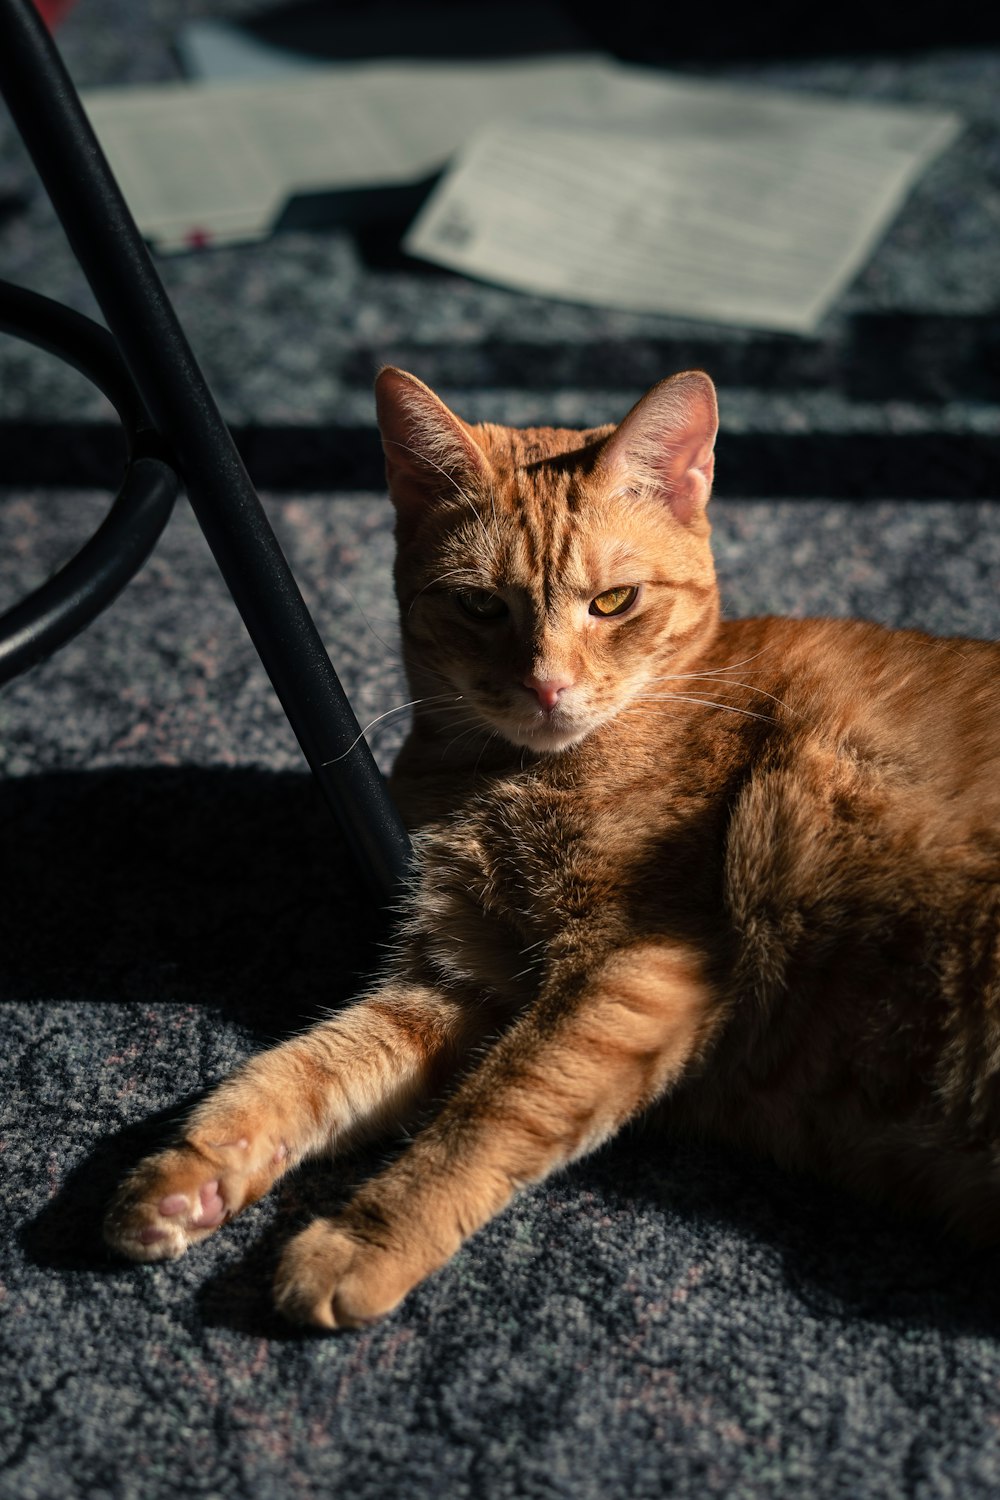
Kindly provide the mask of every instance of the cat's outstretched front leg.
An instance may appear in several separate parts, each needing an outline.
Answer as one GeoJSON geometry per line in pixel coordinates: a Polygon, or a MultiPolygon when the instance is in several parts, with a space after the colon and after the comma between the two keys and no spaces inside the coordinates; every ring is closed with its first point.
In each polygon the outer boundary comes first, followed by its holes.
{"type": "Polygon", "coordinates": [[[277,1306],[293,1320],[329,1327],[361,1325],[391,1310],[417,1282],[448,1260],[465,1238],[503,1208],[517,1190],[596,1147],[668,1088],[701,1050],[717,1018],[698,958],[678,945],[646,943],[614,954],[589,980],[569,965],[546,985],[537,1003],[506,1032],[402,1157],[362,1189],[337,1220],[318,1220],[288,1244],[276,1277],[277,1306]]]}
{"type": "Polygon", "coordinates": [[[123,1181],[105,1219],[105,1239],[112,1248],[136,1260],[149,1261],[175,1258],[268,1191],[281,1175],[309,1155],[328,1150],[348,1132],[390,1124],[404,1116],[425,1091],[435,1072],[447,1064],[449,1055],[478,1035],[482,1012],[432,988],[398,980],[316,1027],[250,1060],[204,1099],[189,1116],[178,1144],[144,1159],[123,1181]]]}

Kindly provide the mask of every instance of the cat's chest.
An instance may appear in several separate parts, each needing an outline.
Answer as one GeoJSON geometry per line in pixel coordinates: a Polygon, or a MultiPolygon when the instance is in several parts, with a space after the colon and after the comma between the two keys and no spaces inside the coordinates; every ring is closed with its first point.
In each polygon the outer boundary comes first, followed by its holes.
{"type": "Polygon", "coordinates": [[[499,956],[532,954],[535,967],[576,935],[588,943],[617,947],[699,907],[718,906],[719,804],[703,778],[697,790],[685,795],[669,775],[645,765],[619,766],[615,777],[585,776],[565,764],[556,770],[503,778],[430,832],[422,847],[425,924],[439,953],[446,948],[468,968],[477,955],[487,954],[491,981],[508,966],[499,956]]]}

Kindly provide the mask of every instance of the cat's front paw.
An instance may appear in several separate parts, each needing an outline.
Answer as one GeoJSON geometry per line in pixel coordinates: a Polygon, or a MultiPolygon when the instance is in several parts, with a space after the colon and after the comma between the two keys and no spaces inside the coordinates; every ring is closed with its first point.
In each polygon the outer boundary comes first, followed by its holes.
{"type": "Polygon", "coordinates": [[[400,1253],[361,1240],[333,1220],[317,1220],[286,1245],[275,1279],[275,1301],[279,1311],[293,1322],[326,1329],[361,1328],[392,1311],[420,1278],[421,1272],[408,1266],[400,1253]]]}
{"type": "Polygon", "coordinates": [[[112,1249],[134,1260],[146,1262],[177,1258],[193,1245],[206,1238],[255,1197],[251,1182],[251,1144],[242,1138],[206,1151],[189,1141],[144,1159],[124,1180],[113,1199],[104,1222],[104,1239],[112,1249]]]}

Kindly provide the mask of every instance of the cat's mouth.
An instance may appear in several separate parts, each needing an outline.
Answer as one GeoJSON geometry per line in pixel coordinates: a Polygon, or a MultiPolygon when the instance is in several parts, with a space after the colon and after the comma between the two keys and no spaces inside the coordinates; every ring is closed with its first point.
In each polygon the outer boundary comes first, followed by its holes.
{"type": "Polygon", "coordinates": [[[593,726],[590,721],[582,722],[578,716],[557,706],[552,712],[537,711],[527,715],[508,714],[498,725],[502,734],[518,748],[529,748],[541,753],[555,753],[566,749],[583,739],[593,726]]]}
{"type": "Polygon", "coordinates": [[[464,695],[469,707],[476,712],[484,729],[490,730],[519,749],[527,749],[540,754],[552,754],[565,750],[581,741],[609,717],[575,695],[572,702],[558,701],[547,708],[539,704],[530,708],[524,700],[529,695],[515,697],[505,693],[484,693],[474,686],[465,688],[464,695]]]}

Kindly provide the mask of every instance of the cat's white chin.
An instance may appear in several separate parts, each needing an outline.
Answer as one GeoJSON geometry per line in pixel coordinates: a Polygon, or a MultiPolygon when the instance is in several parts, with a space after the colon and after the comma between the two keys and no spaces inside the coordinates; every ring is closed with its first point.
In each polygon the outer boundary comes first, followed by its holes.
{"type": "Polygon", "coordinates": [[[520,748],[528,748],[540,753],[558,753],[580,742],[591,729],[593,725],[568,722],[565,718],[548,720],[540,716],[528,722],[507,722],[500,726],[501,731],[508,740],[520,748]]]}

